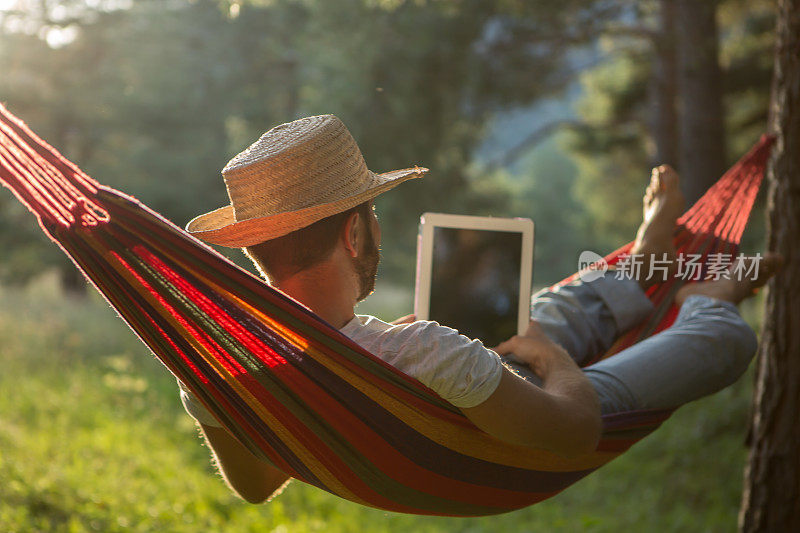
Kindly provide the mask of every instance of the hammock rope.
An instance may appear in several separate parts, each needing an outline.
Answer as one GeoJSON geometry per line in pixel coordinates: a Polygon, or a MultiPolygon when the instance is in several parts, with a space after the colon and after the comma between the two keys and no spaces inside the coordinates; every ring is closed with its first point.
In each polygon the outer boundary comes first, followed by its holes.
{"type": "MultiPolygon", "coordinates": [[[[595,453],[569,459],[544,451],[507,444],[480,431],[454,407],[425,386],[367,352],[298,303],[237,266],[133,198],[95,182],[0,106],[0,179],[38,218],[43,230],[58,244],[162,363],[192,391],[209,410],[248,450],[277,466],[288,475],[352,501],[377,508],[405,513],[459,516],[491,515],[517,509],[549,498],[616,457],[657,428],[672,412],[664,410],[639,411],[605,416],[603,437],[595,453]]],[[[761,182],[772,139],[765,137],[680,219],[675,239],[682,253],[734,253],[761,182]]],[[[603,358],[671,325],[677,311],[668,302],[680,282],[676,280],[656,286],[648,293],[658,308],[644,324],[623,336],[603,358]]],[[[613,265],[630,249],[630,243],[605,258],[613,265]]]]}

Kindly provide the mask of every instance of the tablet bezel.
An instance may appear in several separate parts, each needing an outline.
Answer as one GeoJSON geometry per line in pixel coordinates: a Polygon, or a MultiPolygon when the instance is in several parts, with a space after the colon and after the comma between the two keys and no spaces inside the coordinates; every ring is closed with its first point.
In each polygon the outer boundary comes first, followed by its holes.
{"type": "Polygon", "coordinates": [[[417,248],[417,264],[414,307],[417,320],[429,320],[434,227],[514,232],[522,233],[520,276],[520,299],[518,309],[518,334],[525,334],[530,320],[530,304],[532,277],[534,234],[534,222],[527,218],[509,218],[456,215],[440,213],[424,213],[420,218],[417,248]]]}

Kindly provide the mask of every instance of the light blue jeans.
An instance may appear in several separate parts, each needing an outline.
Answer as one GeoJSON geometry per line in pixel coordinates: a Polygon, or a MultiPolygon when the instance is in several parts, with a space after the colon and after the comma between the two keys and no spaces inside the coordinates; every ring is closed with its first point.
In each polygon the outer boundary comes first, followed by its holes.
{"type": "MultiPolygon", "coordinates": [[[[694,294],[685,300],[673,325],[669,328],[638,343],[604,360],[583,369],[599,396],[603,414],[643,409],[673,408],[713,393],[735,382],[746,370],[757,349],[756,334],[740,316],[735,304],[694,294]]],[[[619,336],[642,321],[654,308],[636,281],[629,279],[617,279],[611,271],[604,276],[590,282],[576,281],[552,291],[546,289],[533,296],[531,303],[531,318],[539,323],[549,338],[561,345],[580,364],[609,348],[619,336]]],[[[540,383],[529,367],[516,363],[510,364],[523,378],[540,383]]]]}

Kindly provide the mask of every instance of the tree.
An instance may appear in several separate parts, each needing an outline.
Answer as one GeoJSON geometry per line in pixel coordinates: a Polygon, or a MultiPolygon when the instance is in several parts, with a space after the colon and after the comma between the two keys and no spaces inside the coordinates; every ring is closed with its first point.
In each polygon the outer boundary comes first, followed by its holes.
{"type": "Polygon", "coordinates": [[[771,130],[778,136],[768,171],[769,192],[768,207],[768,249],[781,253],[786,261],[784,270],[769,283],[757,370],[751,431],[749,461],[745,473],[745,482],[739,528],[744,532],[800,531],[800,423],[800,317],[797,303],[800,298],[800,166],[800,69],[800,0],[779,0],[778,7],[777,40],[772,101],[771,130]]]}
{"type": "Polygon", "coordinates": [[[691,205],[713,184],[726,168],[725,143],[725,133],[723,125],[723,105],[722,74],[719,63],[719,34],[717,24],[717,0],[676,0],[675,15],[677,19],[675,38],[678,62],[677,86],[679,103],[678,107],[679,155],[678,168],[682,176],[682,188],[687,201],[691,205]]]}
{"type": "Polygon", "coordinates": [[[654,44],[653,75],[651,85],[653,111],[652,131],[655,147],[655,162],[669,164],[677,167],[679,155],[678,128],[679,123],[677,106],[678,102],[678,64],[676,54],[676,26],[678,14],[674,0],[659,0],[660,26],[654,44]]]}

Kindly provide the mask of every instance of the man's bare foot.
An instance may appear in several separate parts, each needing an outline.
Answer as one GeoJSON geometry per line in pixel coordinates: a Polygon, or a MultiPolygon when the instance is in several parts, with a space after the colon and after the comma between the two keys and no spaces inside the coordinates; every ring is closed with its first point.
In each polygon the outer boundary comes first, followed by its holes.
{"type": "Polygon", "coordinates": [[[637,232],[636,240],[629,254],[642,258],[642,269],[640,279],[637,280],[644,289],[659,281],[666,281],[656,274],[649,279],[650,267],[654,259],[661,260],[665,258],[669,260],[671,265],[669,272],[674,274],[676,250],[673,240],[673,235],[677,219],[683,213],[685,201],[679,186],[679,177],[676,171],[668,165],[662,165],[653,169],[650,183],[646,190],[643,202],[643,221],[637,232]]]}
{"type": "Polygon", "coordinates": [[[681,306],[688,297],[696,294],[703,295],[737,304],[754,293],[754,290],[764,285],[775,273],[779,271],[783,263],[783,258],[778,254],[768,253],[759,260],[757,273],[753,262],[760,258],[750,257],[738,258],[728,270],[730,279],[722,278],[718,280],[693,283],[685,285],[676,294],[675,299],[676,305],[681,306]]]}

